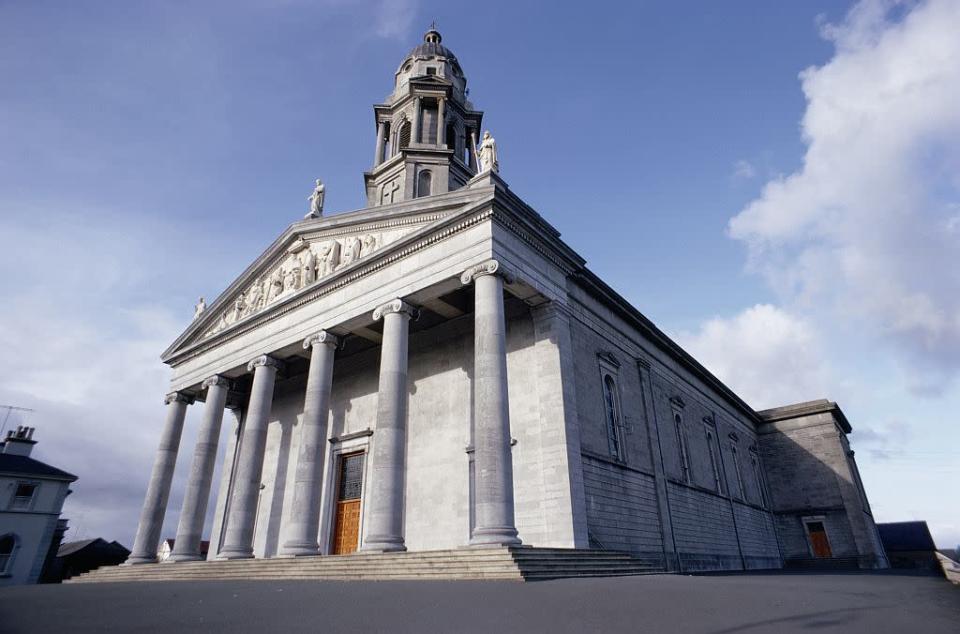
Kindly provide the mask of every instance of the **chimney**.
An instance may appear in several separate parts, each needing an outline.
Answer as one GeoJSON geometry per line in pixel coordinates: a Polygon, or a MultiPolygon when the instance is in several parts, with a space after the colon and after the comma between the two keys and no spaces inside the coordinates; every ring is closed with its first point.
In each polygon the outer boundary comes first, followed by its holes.
{"type": "Polygon", "coordinates": [[[14,455],[29,456],[36,441],[32,439],[34,428],[23,426],[18,426],[16,430],[10,430],[7,435],[0,449],[0,453],[14,455]]]}

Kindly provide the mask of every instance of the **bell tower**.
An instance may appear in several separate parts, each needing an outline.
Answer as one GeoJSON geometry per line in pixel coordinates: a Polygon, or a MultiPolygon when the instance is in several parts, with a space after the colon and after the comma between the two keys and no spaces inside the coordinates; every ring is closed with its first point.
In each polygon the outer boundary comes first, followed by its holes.
{"type": "Polygon", "coordinates": [[[475,150],[483,113],[475,110],[467,98],[466,79],[455,55],[441,43],[442,36],[434,27],[424,34],[424,41],[407,55],[396,71],[394,89],[383,104],[375,105],[376,150],[372,169],[364,174],[368,208],[446,192],[460,188],[477,173],[475,150]]]}

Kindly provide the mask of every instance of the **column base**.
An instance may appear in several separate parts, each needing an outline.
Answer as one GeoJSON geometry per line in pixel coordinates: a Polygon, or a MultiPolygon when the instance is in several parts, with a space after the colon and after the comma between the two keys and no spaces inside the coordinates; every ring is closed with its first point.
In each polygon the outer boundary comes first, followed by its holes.
{"type": "Polygon", "coordinates": [[[252,551],[244,550],[224,550],[217,557],[218,560],[248,559],[253,559],[254,557],[252,551]]]}
{"type": "Polygon", "coordinates": [[[205,559],[201,554],[184,553],[179,554],[177,553],[171,553],[167,560],[161,563],[172,563],[192,561],[202,561],[205,559]]]}
{"type": "Polygon", "coordinates": [[[402,552],[407,551],[403,538],[383,537],[384,538],[369,537],[360,548],[360,551],[367,552],[402,552]]]}
{"type": "Polygon", "coordinates": [[[154,564],[158,562],[157,556],[150,557],[146,556],[139,556],[135,557],[131,556],[123,563],[126,565],[154,564]]]}
{"type": "Polygon", "coordinates": [[[519,539],[517,530],[514,527],[506,526],[494,527],[475,528],[469,543],[470,546],[487,546],[491,547],[506,546],[519,546],[523,542],[519,539]]]}
{"type": "Polygon", "coordinates": [[[280,557],[292,557],[315,556],[320,555],[319,548],[316,542],[287,542],[282,547],[280,553],[280,557]]]}

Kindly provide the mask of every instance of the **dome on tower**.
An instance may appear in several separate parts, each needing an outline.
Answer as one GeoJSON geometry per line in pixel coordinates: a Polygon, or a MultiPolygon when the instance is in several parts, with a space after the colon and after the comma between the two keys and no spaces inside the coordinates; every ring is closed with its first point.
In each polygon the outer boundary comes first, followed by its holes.
{"type": "Polygon", "coordinates": [[[400,98],[406,94],[409,81],[414,78],[432,76],[446,81],[453,85],[455,98],[462,101],[465,97],[466,80],[459,62],[453,52],[442,44],[442,35],[432,26],[424,35],[423,42],[415,47],[405,56],[396,73],[395,84],[392,99],[400,98]]]}
{"type": "Polygon", "coordinates": [[[458,62],[456,56],[446,47],[442,45],[442,35],[435,29],[432,28],[425,33],[423,42],[412,49],[405,59],[405,61],[412,58],[443,57],[454,62],[458,62]]]}

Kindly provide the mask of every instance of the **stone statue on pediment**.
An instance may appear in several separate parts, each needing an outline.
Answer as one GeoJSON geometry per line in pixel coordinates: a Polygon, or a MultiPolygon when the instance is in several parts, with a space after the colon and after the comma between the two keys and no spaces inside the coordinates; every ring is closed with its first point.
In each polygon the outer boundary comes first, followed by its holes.
{"type": "Polygon", "coordinates": [[[195,306],[195,311],[193,319],[197,319],[206,309],[206,305],[205,302],[204,297],[200,296],[197,303],[195,306]]]}
{"type": "Polygon", "coordinates": [[[489,130],[484,133],[481,143],[476,151],[476,154],[480,168],[480,172],[491,171],[498,174],[499,168],[496,143],[489,130]]]}
{"type": "Polygon", "coordinates": [[[310,202],[310,212],[304,217],[309,218],[318,218],[322,216],[325,194],[325,187],[320,179],[316,179],[315,187],[311,195],[308,199],[310,202]]]}

